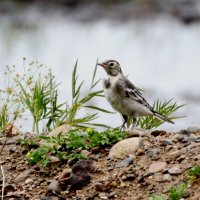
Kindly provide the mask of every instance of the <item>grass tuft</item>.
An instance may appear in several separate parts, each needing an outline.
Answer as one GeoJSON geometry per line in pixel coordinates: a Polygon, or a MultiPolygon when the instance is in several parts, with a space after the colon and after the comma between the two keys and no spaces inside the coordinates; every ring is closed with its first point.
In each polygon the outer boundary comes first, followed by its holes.
{"type": "MultiPolygon", "coordinates": [[[[24,59],[23,65],[24,69],[24,73],[22,74],[17,73],[15,66],[9,67],[6,68],[5,77],[8,77],[6,83],[6,87],[0,91],[0,130],[3,131],[12,119],[24,116],[28,111],[32,118],[32,132],[50,131],[54,128],[65,123],[78,127],[102,127],[109,128],[108,125],[95,123],[92,121],[99,117],[99,112],[105,112],[103,113],[114,114],[111,112],[90,103],[95,98],[104,97],[102,90],[95,90],[95,88],[100,81],[100,79],[96,81],[97,65],[96,63],[91,79],[91,83],[87,93],[83,96],[82,88],[84,84],[84,80],[79,82],[78,77],[78,59],[76,62],[73,69],[71,81],[71,88],[72,98],[70,106],[67,104],[67,100],[60,103],[59,88],[57,87],[61,84],[56,81],[55,77],[50,69],[36,61],[26,64],[24,59]],[[83,116],[79,114],[86,109],[91,111],[83,116]]],[[[179,105],[171,100],[163,102],[157,100],[153,106],[156,112],[168,117],[173,120],[181,117],[173,116],[174,113],[185,105],[179,105]]],[[[158,127],[164,122],[154,117],[148,116],[146,117],[139,117],[137,121],[136,125],[144,129],[150,129],[158,127]]]]}
{"type": "MultiPolygon", "coordinates": [[[[178,119],[183,117],[185,116],[173,116],[174,113],[185,105],[178,105],[177,102],[173,102],[172,98],[171,100],[166,101],[162,102],[159,100],[155,101],[153,105],[153,109],[157,112],[164,116],[165,116],[172,120],[178,119]]],[[[164,121],[160,120],[153,116],[143,116],[145,117],[140,117],[137,119],[136,126],[138,126],[146,130],[152,130],[150,129],[156,128],[165,123],[164,121]]]]}
{"type": "Polygon", "coordinates": [[[179,200],[184,196],[186,188],[187,188],[187,184],[185,183],[181,183],[181,184],[175,187],[175,186],[170,188],[169,191],[169,199],[172,200],[179,200]]]}
{"type": "Polygon", "coordinates": [[[189,177],[189,180],[190,184],[191,184],[197,180],[197,178],[200,178],[200,166],[196,166],[192,168],[191,168],[188,173],[189,177]]]}
{"type": "Polygon", "coordinates": [[[29,151],[27,155],[28,161],[30,164],[34,164],[38,163],[42,165],[46,165],[50,162],[50,158],[52,155],[57,157],[61,160],[72,158],[84,158],[84,155],[80,154],[80,151],[83,149],[89,150],[95,147],[99,146],[103,148],[117,142],[121,140],[126,136],[126,132],[122,132],[118,129],[111,129],[101,132],[95,130],[90,128],[85,129],[75,129],[70,131],[66,134],[60,133],[58,137],[54,138],[45,136],[37,136],[31,139],[18,140],[20,144],[28,148],[35,147],[29,151]],[[42,138],[44,141],[44,145],[38,147],[39,146],[39,142],[42,138]]]}

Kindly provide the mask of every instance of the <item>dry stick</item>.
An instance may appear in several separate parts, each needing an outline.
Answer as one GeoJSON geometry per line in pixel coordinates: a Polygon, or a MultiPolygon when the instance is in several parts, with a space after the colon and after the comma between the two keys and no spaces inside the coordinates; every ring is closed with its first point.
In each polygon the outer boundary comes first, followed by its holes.
{"type": "Polygon", "coordinates": [[[4,191],[5,183],[5,179],[3,167],[1,164],[1,171],[3,178],[2,192],[2,200],[3,200],[4,196],[4,191]]]}

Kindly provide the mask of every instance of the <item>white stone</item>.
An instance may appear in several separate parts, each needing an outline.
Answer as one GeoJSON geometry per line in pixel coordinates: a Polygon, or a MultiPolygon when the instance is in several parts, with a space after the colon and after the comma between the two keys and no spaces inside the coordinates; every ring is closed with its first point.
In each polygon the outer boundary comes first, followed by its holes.
{"type": "Polygon", "coordinates": [[[23,183],[28,184],[29,184],[33,182],[33,179],[28,178],[28,180],[27,178],[25,182],[23,183]]]}
{"type": "Polygon", "coordinates": [[[134,154],[136,150],[140,147],[142,141],[141,138],[137,137],[133,137],[135,138],[131,138],[125,139],[115,144],[111,149],[109,153],[109,157],[111,158],[115,157],[116,158],[124,158],[130,155],[130,154],[134,154]]]}

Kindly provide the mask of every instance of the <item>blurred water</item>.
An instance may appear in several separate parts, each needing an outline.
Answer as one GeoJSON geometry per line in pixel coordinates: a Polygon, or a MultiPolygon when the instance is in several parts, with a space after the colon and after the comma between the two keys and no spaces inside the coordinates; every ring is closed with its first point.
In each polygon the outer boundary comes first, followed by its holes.
{"type": "MultiPolygon", "coordinates": [[[[97,59],[101,61],[111,58],[117,60],[121,63],[124,73],[139,87],[145,89],[144,94],[147,100],[151,103],[158,98],[164,100],[172,98],[182,104],[188,104],[177,115],[187,115],[187,117],[176,121],[176,125],[166,124],[162,127],[172,130],[177,130],[185,128],[191,125],[200,125],[200,106],[199,104],[200,96],[199,92],[200,88],[200,60],[199,56],[200,48],[199,38],[200,32],[200,25],[198,24],[187,26],[168,16],[160,15],[151,19],[139,20],[134,20],[126,22],[104,19],[84,23],[76,19],[75,14],[63,14],[56,12],[43,14],[36,9],[33,8],[15,15],[1,15],[0,20],[0,66],[1,70],[0,77],[2,79],[3,70],[5,65],[10,65],[15,64],[21,71],[22,61],[22,57],[26,57],[29,61],[36,60],[52,68],[54,73],[59,81],[62,82],[61,89],[61,95],[63,99],[71,99],[71,94],[70,89],[72,69],[77,57],[79,61],[79,66],[78,71],[80,75],[80,80],[86,79],[86,88],[89,81],[88,77],[95,64],[97,59]]],[[[121,124],[121,119],[119,115],[115,115],[101,114],[97,121],[113,126],[121,124]]],[[[103,108],[112,110],[105,100],[101,99],[95,103],[103,108]]],[[[99,68],[97,74],[97,78],[102,78],[106,74],[103,70],[99,68]]],[[[30,130],[29,125],[25,124],[24,128],[30,130]]],[[[100,84],[97,88],[102,88],[100,84]]]]}

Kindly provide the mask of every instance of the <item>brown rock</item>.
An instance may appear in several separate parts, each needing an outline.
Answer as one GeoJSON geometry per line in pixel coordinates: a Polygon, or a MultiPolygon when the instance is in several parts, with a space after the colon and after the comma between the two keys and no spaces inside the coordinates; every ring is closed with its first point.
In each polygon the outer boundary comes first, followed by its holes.
{"type": "Polygon", "coordinates": [[[68,178],[69,177],[72,170],[73,169],[67,168],[66,169],[65,168],[59,176],[58,175],[58,180],[63,180],[61,179],[68,178]]]}
{"type": "Polygon", "coordinates": [[[167,165],[167,163],[166,162],[162,162],[158,161],[153,163],[150,165],[148,172],[149,170],[149,173],[154,173],[164,170],[167,165]]]}
{"type": "Polygon", "coordinates": [[[46,195],[56,194],[59,195],[61,194],[61,188],[59,182],[56,180],[52,180],[48,187],[47,188],[46,195]]]}
{"type": "Polygon", "coordinates": [[[67,134],[70,130],[71,128],[71,126],[67,124],[64,124],[52,130],[47,136],[52,137],[56,137],[61,133],[67,134]]]}
{"type": "Polygon", "coordinates": [[[162,178],[163,183],[164,182],[168,182],[172,181],[172,176],[169,174],[164,174],[162,178]]]}
{"type": "Polygon", "coordinates": [[[166,160],[169,161],[174,160],[182,154],[182,151],[181,150],[178,150],[168,153],[167,157],[166,155],[166,160]]]}
{"type": "Polygon", "coordinates": [[[93,147],[91,151],[92,151],[92,153],[96,154],[100,152],[101,151],[101,147],[97,146],[98,147],[93,147]]]}
{"type": "Polygon", "coordinates": [[[13,182],[16,184],[17,184],[25,180],[29,175],[32,171],[33,170],[29,169],[27,170],[26,170],[21,173],[15,178],[13,182]]]}
{"type": "MultiPolygon", "coordinates": [[[[70,131],[71,127],[71,126],[67,124],[64,124],[52,130],[47,136],[50,137],[56,137],[61,133],[66,134],[70,131]]],[[[40,146],[43,146],[46,142],[46,141],[42,139],[39,143],[40,146]]],[[[54,143],[48,143],[48,145],[52,147],[56,146],[56,144],[54,143]]]]}
{"type": "Polygon", "coordinates": [[[15,188],[15,185],[11,184],[7,184],[9,185],[5,185],[4,190],[4,195],[5,195],[10,192],[14,192],[15,188]]]}
{"type": "Polygon", "coordinates": [[[79,161],[73,165],[71,174],[70,175],[69,180],[71,185],[69,189],[70,190],[78,190],[82,188],[84,186],[89,184],[91,179],[91,177],[89,173],[93,171],[94,169],[93,162],[90,160],[81,160],[79,161]]]}
{"type": "Polygon", "coordinates": [[[98,182],[94,184],[94,187],[96,191],[100,191],[101,192],[105,191],[105,188],[103,183],[98,182]]]}
{"type": "Polygon", "coordinates": [[[151,158],[153,158],[157,156],[159,154],[159,150],[157,149],[151,149],[147,151],[147,156],[151,158]]]}
{"type": "Polygon", "coordinates": [[[175,166],[171,168],[167,171],[172,175],[175,175],[183,173],[182,172],[182,171],[179,166],[175,166]]]}
{"type": "Polygon", "coordinates": [[[141,129],[136,128],[138,129],[136,129],[135,127],[135,129],[131,131],[130,130],[126,131],[128,132],[127,138],[136,137],[148,135],[150,134],[149,131],[148,131],[141,129]]]}
{"type": "Polygon", "coordinates": [[[54,163],[60,162],[60,159],[58,157],[54,156],[50,156],[50,160],[53,164],[54,163]]]}
{"type": "Polygon", "coordinates": [[[85,158],[88,158],[91,154],[92,153],[86,150],[81,150],[80,154],[81,153],[84,157],[85,155],[85,158]]]}
{"type": "Polygon", "coordinates": [[[156,131],[152,131],[151,134],[152,135],[155,137],[156,137],[160,135],[165,135],[166,133],[166,131],[160,130],[154,130],[156,131]]]}

